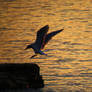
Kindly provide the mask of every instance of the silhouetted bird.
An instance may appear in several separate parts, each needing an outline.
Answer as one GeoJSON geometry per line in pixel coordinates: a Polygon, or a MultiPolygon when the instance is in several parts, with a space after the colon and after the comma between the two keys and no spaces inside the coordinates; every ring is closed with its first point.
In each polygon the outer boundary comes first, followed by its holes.
{"type": "Polygon", "coordinates": [[[44,47],[53,36],[60,32],[64,30],[64,29],[59,30],[52,32],[48,34],[47,34],[49,27],[47,24],[46,26],[42,27],[37,33],[37,37],[35,42],[27,46],[26,49],[32,48],[34,50],[35,54],[35,56],[34,54],[31,58],[35,57],[36,55],[37,57],[37,54],[46,55],[48,54],[46,54],[42,51],[40,50],[44,48],[44,47]]]}

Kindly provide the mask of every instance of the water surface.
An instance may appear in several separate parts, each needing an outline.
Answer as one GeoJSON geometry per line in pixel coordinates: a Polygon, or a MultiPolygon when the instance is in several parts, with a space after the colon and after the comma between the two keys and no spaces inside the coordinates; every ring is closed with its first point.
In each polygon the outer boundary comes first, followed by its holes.
{"type": "Polygon", "coordinates": [[[78,92],[91,92],[92,88],[92,0],[87,0],[85,3],[85,0],[34,0],[0,0],[0,63],[6,63],[4,62],[11,63],[35,63],[39,65],[41,69],[41,74],[42,74],[45,81],[45,83],[46,87],[58,90],[62,92],[71,92],[69,91],[78,92]],[[24,50],[27,45],[33,42],[36,38],[36,33],[39,29],[48,24],[50,27],[49,32],[50,32],[64,28],[64,31],[55,36],[46,46],[44,50],[47,55],[48,53],[48,56],[43,56],[39,55],[33,59],[29,58],[34,54],[32,50],[24,50]]]}

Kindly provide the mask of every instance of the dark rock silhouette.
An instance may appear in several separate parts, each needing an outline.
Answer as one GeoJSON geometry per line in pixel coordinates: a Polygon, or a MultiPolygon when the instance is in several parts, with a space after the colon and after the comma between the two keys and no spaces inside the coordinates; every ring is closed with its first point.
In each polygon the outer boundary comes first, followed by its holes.
{"type": "Polygon", "coordinates": [[[44,82],[41,75],[40,74],[40,67],[36,64],[30,63],[20,64],[16,64],[13,63],[9,64],[0,64],[0,90],[3,89],[16,89],[31,88],[35,89],[39,88],[43,88],[44,86],[44,82]]]}

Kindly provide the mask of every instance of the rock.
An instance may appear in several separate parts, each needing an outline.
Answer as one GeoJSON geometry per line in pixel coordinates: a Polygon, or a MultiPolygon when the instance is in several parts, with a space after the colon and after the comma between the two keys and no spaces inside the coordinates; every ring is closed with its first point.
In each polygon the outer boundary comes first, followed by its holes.
{"type": "Polygon", "coordinates": [[[36,64],[30,63],[20,64],[16,63],[18,64],[12,63],[8,64],[4,63],[6,64],[0,64],[0,89],[19,89],[28,88],[32,88],[36,89],[39,88],[43,88],[44,86],[44,82],[41,75],[40,74],[40,67],[36,64]]]}

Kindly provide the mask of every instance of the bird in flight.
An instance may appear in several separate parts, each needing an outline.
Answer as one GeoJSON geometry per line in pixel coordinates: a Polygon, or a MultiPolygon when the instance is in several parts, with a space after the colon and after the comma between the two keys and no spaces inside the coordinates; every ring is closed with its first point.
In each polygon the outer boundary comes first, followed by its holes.
{"type": "Polygon", "coordinates": [[[35,54],[35,56],[34,54],[31,58],[35,57],[36,55],[37,57],[37,54],[44,55],[48,55],[46,54],[42,51],[41,51],[45,46],[51,38],[60,32],[64,30],[65,29],[58,30],[47,34],[49,27],[50,26],[46,25],[43,27],[39,30],[38,29],[37,36],[35,42],[29,45],[25,48],[25,50],[31,48],[34,50],[35,54]]]}

